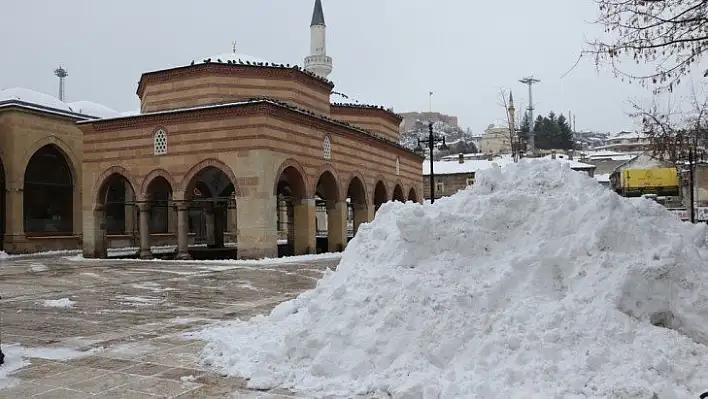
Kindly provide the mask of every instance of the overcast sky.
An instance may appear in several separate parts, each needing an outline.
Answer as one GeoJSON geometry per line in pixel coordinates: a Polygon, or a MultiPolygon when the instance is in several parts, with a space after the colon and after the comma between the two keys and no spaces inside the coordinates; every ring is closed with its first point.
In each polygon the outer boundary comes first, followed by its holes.
{"type": "MultiPolygon", "coordinates": [[[[335,89],[363,102],[392,106],[398,112],[428,110],[428,92],[433,90],[432,110],[460,117],[460,124],[480,133],[490,122],[505,117],[497,95],[501,87],[513,89],[518,108],[528,106],[528,89],[517,80],[531,73],[543,81],[533,89],[537,112],[575,113],[578,129],[614,132],[633,128],[627,100],[647,100],[647,91],[617,80],[606,70],[597,71],[591,60],[583,60],[568,76],[560,78],[576,61],[586,39],[594,38],[602,30],[590,23],[598,13],[593,0],[560,0],[488,2],[453,0],[323,0],[328,33],[328,54],[333,56],[335,89]]],[[[123,112],[139,108],[135,91],[142,72],[180,65],[230,51],[232,40],[238,43],[238,52],[277,62],[301,64],[309,49],[309,26],[314,0],[132,0],[110,1],[82,0],[12,0],[2,6],[3,21],[0,25],[0,88],[25,87],[57,96],[58,82],[52,71],[61,63],[68,71],[66,101],[91,100],[123,112]]]]}

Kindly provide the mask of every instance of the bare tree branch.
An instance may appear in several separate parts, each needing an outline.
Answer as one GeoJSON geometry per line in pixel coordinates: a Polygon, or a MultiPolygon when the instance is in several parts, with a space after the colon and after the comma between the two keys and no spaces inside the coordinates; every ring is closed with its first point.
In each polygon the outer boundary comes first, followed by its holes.
{"type": "MultiPolygon", "coordinates": [[[[600,17],[596,22],[604,26],[607,38],[590,42],[590,50],[583,53],[593,53],[597,65],[607,62],[618,76],[631,81],[637,81],[645,86],[654,85],[656,89],[664,89],[673,90],[701,59],[708,47],[708,0],[595,0],[599,7],[600,17]],[[634,74],[626,72],[618,66],[622,57],[632,60],[637,64],[651,65],[653,70],[643,74],[634,74]]],[[[704,77],[708,75],[708,71],[703,71],[704,77]]]]}

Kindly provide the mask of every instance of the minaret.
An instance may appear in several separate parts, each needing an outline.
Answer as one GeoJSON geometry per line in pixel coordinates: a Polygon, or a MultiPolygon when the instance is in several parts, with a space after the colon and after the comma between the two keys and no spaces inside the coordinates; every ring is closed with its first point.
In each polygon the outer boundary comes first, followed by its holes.
{"type": "Polygon", "coordinates": [[[515,109],[512,92],[510,91],[508,110],[508,114],[509,125],[511,144],[512,154],[516,161],[516,143],[515,145],[517,139],[516,135],[515,114],[515,109]]]}
{"type": "Polygon", "coordinates": [[[515,108],[513,98],[513,93],[510,92],[508,111],[509,113],[509,118],[510,130],[513,136],[514,134],[515,136],[515,108]]]}
{"type": "Polygon", "coordinates": [[[332,71],[332,59],[326,53],[326,28],[321,0],[316,0],[311,23],[311,48],[310,55],[305,58],[304,63],[306,71],[313,73],[323,78],[327,78],[332,71]]]}

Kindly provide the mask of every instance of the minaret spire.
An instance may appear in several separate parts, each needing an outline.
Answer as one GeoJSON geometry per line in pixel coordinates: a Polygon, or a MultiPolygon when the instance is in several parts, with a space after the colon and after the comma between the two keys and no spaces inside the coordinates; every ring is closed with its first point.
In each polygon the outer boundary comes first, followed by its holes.
{"type": "Polygon", "coordinates": [[[324,18],[324,14],[322,5],[321,0],[316,0],[314,8],[313,13],[311,24],[311,26],[322,25],[322,26],[326,26],[324,18]]]}
{"type": "Polygon", "coordinates": [[[326,79],[332,71],[332,61],[331,57],[327,56],[326,49],[326,28],[323,9],[321,0],[315,0],[314,8],[310,27],[311,33],[311,48],[310,55],[304,58],[305,70],[326,79]]]}

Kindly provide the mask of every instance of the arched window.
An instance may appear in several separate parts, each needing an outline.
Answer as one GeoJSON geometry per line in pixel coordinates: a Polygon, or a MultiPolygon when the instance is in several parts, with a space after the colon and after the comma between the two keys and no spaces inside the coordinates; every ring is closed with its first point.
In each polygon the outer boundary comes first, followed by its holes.
{"type": "Polygon", "coordinates": [[[323,155],[324,159],[329,160],[331,160],[332,156],[331,151],[331,141],[329,136],[325,136],[323,144],[323,155]]]}
{"type": "Polygon", "coordinates": [[[400,175],[400,157],[397,157],[396,160],[396,175],[400,175]]]}
{"type": "Polygon", "coordinates": [[[43,234],[73,234],[73,176],[68,162],[63,153],[55,145],[46,145],[38,150],[30,159],[24,174],[23,202],[24,208],[24,229],[26,233],[43,234]]]}
{"type": "Polygon", "coordinates": [[[154,155],[163,155],[167,154],[167,134],[164,129],[160,129],[155,132],[154,137],[154,155]]]}

